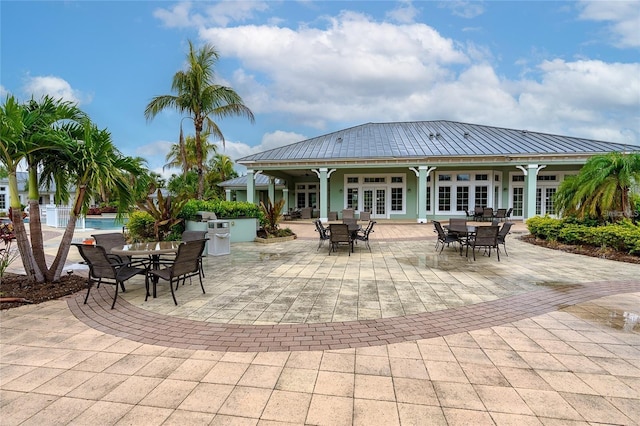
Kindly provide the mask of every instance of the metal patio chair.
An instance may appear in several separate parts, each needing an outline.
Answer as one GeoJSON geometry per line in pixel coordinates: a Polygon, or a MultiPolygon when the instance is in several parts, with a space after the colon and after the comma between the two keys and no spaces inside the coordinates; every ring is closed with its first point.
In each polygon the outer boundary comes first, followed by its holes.
{"type": "Polygon", "coordinates": [[[330,224],[329,227],[330,237],[329,242],[330,240],[329,256],[333,250],[335,252],[339,245],[348,245],[349,255],[353,250],[353,240],[351,237],[351,233],[347,224],[330,224]]]}

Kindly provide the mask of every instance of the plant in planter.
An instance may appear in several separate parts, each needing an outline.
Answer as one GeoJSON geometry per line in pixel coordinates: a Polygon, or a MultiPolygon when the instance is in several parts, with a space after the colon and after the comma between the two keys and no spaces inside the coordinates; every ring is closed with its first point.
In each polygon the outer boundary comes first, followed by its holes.
{"type": "Polygon", "coordinates": [[[139,208],[151,215],[154,220],[154,232],[156,240],[161,241],[171,234],[173,227],[182,223],[183,218],[178,216],[183,208],[186,201],[170,196],[164,197],[158,188],[157,195],[157,202],[150,198],[147,198],[146,202],[138,204],[139,208]]]}
{"type": "Polygon", "coordinates": [[[260,207],[264,216],[264,220],[262,223],[263,228],[266,238],[283,237],[294,235],[290,228],[280,229],[279,224],[282,218],[282,209],[283,209],[285,200],[281,199],[274,204],[269,199],[267,204],[260,202],[260,207]]]}

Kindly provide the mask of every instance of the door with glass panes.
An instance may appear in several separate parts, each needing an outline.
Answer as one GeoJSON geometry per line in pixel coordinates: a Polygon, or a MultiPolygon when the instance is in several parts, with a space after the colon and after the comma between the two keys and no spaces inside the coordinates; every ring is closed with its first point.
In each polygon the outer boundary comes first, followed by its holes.
{"type": "Polygon", "coordinates": [[[371,218],[374,219],[376,218],[381,219],[387,218],[387,188],[368,188],[363,191],[363,210],[371,212],[371,218]]]}

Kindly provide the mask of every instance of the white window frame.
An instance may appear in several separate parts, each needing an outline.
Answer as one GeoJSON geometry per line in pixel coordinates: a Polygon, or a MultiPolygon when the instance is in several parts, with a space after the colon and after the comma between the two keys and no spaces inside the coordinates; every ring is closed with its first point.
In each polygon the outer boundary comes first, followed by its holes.
{"type": "Polygon", "coordinates": [[[405,215],[407,203],[407,173],[362,173],[358,174],[344,174],[343,205],[347,206],[347,198],[348,188],[358,188],[358,202],[357,211],[362,211],[364,200],[363,194],[365,189],[385,188],[386,192],[385,209],[389,218],[392,215],[405,215]],[[392,205],[391,200],[391,188],[402,188],[402,210],[391,210],[392,205]],[[385,177],[385,182],[364,182],[365,178],[381,178],[385,177]],[[348,178],[358,177],[358,183],[348,183],[348,178]],[[391,182],[394,177],[400,177],[403,182],[391,182]]]}

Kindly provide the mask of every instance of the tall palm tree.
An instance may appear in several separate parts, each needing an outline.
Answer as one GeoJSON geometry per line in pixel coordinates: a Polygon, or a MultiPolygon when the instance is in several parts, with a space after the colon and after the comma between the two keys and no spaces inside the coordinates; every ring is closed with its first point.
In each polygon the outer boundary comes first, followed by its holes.
{"type": "Polygon", "coordinates": [[[562,182],[555,196],[554,202],[558,209],[565,214],[574,214],[579,217],[590,217],[604,219],[608,211],[622,211],[626,217],[631,217],[632,212],[630,192],[633,187],[640,184],[640,153],[633,153],[625,154],[617,152],[595,156],[589,159],[580,171],[578,175],[569,177],[562,182]]]}
{"type": "MultiPolygon", "coordinates": [[[[163,95],[152,98],[145,110],[145,117],[149,120],[153,119],[158,113],[168,108],[176,109],[181,113],[185,114],[194,122],[195,134],[196,166],[198,177],[198,190],[197,197],[201,199],[204,191],[204,155],[202,144],[201,133],[205,130],[221,140],[224,144],[225,140],[221,130],[211,117],[246,116],[252,123],[256,120],[250,109],[244,105],[242,99],[232,88],[220,85],[214,83],[215,68],[219,55],[212,45],[207,44],[197,51],[189,40],[189,52],[187,56],[187,70],[178,72],[173,76],[172,89],[177,95],[163,95]]],[[[181,120],[180,127],[180,145],[184,154],[184,145],[181,120]]],[[[185,155],[182,160],[186,161],[185,155]]]]}
{"type": "Polygon", "coordinates": [[[82,123],[81,133],[67,154],[53,157],[43,163],[42,174],[57,182],[55,195],[57,202],[68,202],[70,194],[67,188],[72,185],[75,189],[75,196],[71,213],[56,256],[47,273],[47,280],[54,281],[59,279],[69,250],[78,217],[88,209],[91,198],[97,196],[103,187],[107,187],[118,201],[118,214],[123,213],[136,203],[138,194],[137,187],[148,187],[151,181],[150,174],[141,157],[125,157],[113,143],[110,133],[105,129],[101,130],[87,118],[82,123]]]}
{"type": "Polygon", "coordinates": [[[40,101],[32,99],[24,105],[28,114],[36,117],[36,121],[24,131],[23,138],[33,147],[26,155],[28,170],[28,200],[30,217],[29,224],[31,244],[35,262],[40,270],[46,270],[46,264],[39,203],[41,182],[39,178],[40,165],[53,154],[66,149],[71,141],[70,135],[79,125],[80,121],[86,117],[85,113],[78,108],[77,104],[48,96],[44,96],[40,101]]]}

